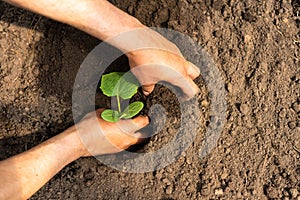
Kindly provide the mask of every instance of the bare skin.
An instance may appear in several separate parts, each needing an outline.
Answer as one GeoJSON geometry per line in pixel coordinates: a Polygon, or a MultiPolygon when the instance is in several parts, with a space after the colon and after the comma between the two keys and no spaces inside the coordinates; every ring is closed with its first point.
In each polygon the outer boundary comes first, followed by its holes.
{"type": "Polygon", "coordinates": [[[11,199],[27,199],[37,191],[65,166],[71,162],[81,157],[90,156],[91,154],[82,143],[82,138],[84,137],[88,139],[89,145],[98,147],[95,151],[96,154],[107,154],[116,153],[142,141],[141,134],[135,132],[149,124],[149,120],[148,117],[138,117],[132,120],[124,120],[123,124],[134,124],[134,127],[125,133],[123,128],[122,131],[117,124],[106,122],[98,117],[104,109],[99,109],[96,114],[95,112],[87,114],[77,126],[81,126],[80,131],[74,125],[62,133],[27,151],[0,162],[0,175],[1,179],[0,184],[0,199],[6,200],[11,199]],[[101,128],[103,134],[99,134],[98,128],[101,128]],[[93,135],[97,135],[97,140],[94,140],[93,135]]]}
{"type": "MultiPolygon", "coordinates": [[[[10,3],[27,9],[58,21],[66,23],[109,43],[123,51],[128,57],[131,67],[141,67],[146,64],[156,65],[155,70],[150,72],[152,75],[152,79],[146,82],[142,80],[146,77],[136,73],[136,75],[139,81],[143,83],[143,89],[145,96],[153,91],[155,83],[159,81],[166,81],[181,88],[186,99],[193,97],[199,90],[193,81],[200,73],[198,68],[191,63],[185,60],[180,51],[175,45],[156,32],[150,29],[145,26],[135,18],[115,7],[106,0],[41,0],[37,1],[23,0],[4,0],[10,3]],[[163,77],[160,75],[169,73],[170,69],[179,73],[189,84],[187,85],[175,77],[163,77]],[[117,38],[122,34],[139,29],[142,31],[137,31],[125,38],[117,38]],[[151,47],[151,49],[135,50],[138,47],[151,47]],[[162,65],[170,68],[161,68],[162,65]]],[[[143,74],[149,74],[148,71],[143,74]]]]}
{"type": "MultiPolygon", "coordinates": [[[[144,95],[148,95],[153,91],[155,83],[159,81],[166,81],[181,88],[185,98],[191,98],[198,92],[198,88],[193,81],[199,74],[199,70],[191,63],[185,60],[177,47],[172,43],[153,30],[147,28],[136,19],[115,7],[105,0],[40,0],[36,1],[24,0],[5,0],[7,2],[24,8],[61,22],[71,25],[113,45],[123,51],[128,56],[131,68],[143,86],[144,95]],[[143,30],[135,32],[133,36],[134,40],[124,39],[118,36],[133,30],[143,30]],[[135,47],[153,47],[149,49],[140,49],[135,47]],[[170,68],[173,73],[170,74],[170,68]]],[[[48,181],[67,164],[81,157],[93,155],[116,153],[142,141],[142,135],[137,131],[149,123],[148,118],[140,116],[132,120],[124,120],[120,124],[110,123],[104,121],[98,117],[103,109],[93,113],[89,113],[79,124],[68,129],[62,133],[39,145],[30,150],[0,162],[0,199],[27,199],[32,195],[48,181]]]]}

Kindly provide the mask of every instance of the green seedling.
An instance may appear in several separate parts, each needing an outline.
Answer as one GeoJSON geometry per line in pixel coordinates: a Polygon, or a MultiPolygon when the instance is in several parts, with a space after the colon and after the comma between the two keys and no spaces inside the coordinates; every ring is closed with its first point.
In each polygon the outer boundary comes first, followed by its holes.
{"type": "Polygon", "coordinates": [[[133,95],[137,93],[138,86],[136,78],[130,73],[112,72],[113,73],[106,74],[102,76],[101,84],[100,89],[102,90],[103,94],[109,97],[116,97],[117,101],[118,110],[114,110],[108,109],[102,112],[101,115],[102,119],[109,122],[117,122],[121,119],[129,119],[133,117],[139,113],[143,109],[144,105],[142,102],[138,101],[134,102],[129,105],[122,111],[121,104],[121,99],[125,100],[133,97],[133,95]]]}

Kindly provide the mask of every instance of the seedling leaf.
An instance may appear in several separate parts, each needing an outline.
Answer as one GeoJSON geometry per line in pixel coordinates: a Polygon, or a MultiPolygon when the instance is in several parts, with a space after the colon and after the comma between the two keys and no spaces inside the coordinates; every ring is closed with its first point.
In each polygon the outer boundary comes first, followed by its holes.
{"type": "Polygon", "coordinates": [[[107,109],[108,110],[104,110],[101,114],[101,116],[105,121],[112,122],[118,122],[120,119],[120,115],[118,111],[107,109]]]}
{"type": "Polygon", "coordinates": [[[118,91],[120,90],[116,89],[116,88],[120,80],[124,73],[120,72],[111,72],[113,73],[106,74],[102,76],[101,84],[100,88],[105,95],[109,97],[112,97],[118,95],[118,91]]]}
{"type": "Polygon", "coordinates": [[[121,114],[121,118],[128,119],[132,118],[133,117],[139,113],[143,108],[144,106],[143,102],[137,101],[132,103],[124,110],[125,111],[121,114]]]}
{"type": "Polygon", "coordinates": [[[122,99],[130,99],[135,93],[136,95],[139,85],[138,87],[138,82],[137,80],[132,73],[127,73],[123,75],[123,76],[120,80],[118,84],[117,93],[118,94],[119,94],[122,99]]]}
{"type": "Polygon", "coordinates": [[[115,72],[111,72],[113,73],[106,74],[102,76],[101,84],[100,88],[105,95],[109,97],[117,96],[117,95],[121,97],[123,99],[130,99],[133,95],[137,93],[138,86],[138,82],[137,80],[132,73],[115,72]]]}

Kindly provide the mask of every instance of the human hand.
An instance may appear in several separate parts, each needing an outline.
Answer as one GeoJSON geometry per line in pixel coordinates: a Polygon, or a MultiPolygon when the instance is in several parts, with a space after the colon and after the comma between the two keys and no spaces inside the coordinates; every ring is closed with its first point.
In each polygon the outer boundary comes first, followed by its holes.
{"type": "Polygon", "coordinates": [[[165,81],[180,88],[182,92],[182,99],[189,99],[193,97],[199,90],[198,86],[192,81],[201,74],[200,73],[198,68],[191,63],[185,60],[183,56],[179,52],[176,54],[164,50],[148,49],[128,53],[129,61],[132,73],[136,76],[142,86],[143,93],[147,96],[154,90],[155,84],[161,81],[165,81]]]}
{"type": "Polygon", "coordinates": [[[149,95],[153,90],[156,83],[160,81],[165,81],[178,87],[182,90],[184,100],[191,98],[200,90],[193,81],[193,80],[200,75],[200,71],[198,67],[185,59],[179,49],[171,42],[155,31],[146,27],[138,29],[121,34],[117,37],[108,41],[118,47],[125,52],[128,58],[132,73],[136,76],[142,86],[143,91],[145,95],[149,95]]]}
{"type": "Polygon", "coordinates": [[[106,40],[106,42],[118,48],[126,54],[129,60],[131,71],[137,78],[142,86],[143,91],[145,95],[149,95],[153,90],[156,83],[160,81],[164,81],[179,87],[182,91],[184,99],[192,98],[199,90],[198,86],[192,81],[201,74],[199,68],[185,59],[176,45],[175,45],[157,32],[145,26],[144,27],[121,33],[117,36],[106,40]]]}
{"type": "Polygon", "coordinates": [[[144,140],[143,133],[138,131],[149,124],[149,118],[145,116],[139,116],[133,119],[127,120],[122,120],[116,123],[113,123],[105,121],[100,117],[102,112],[106,109],[99,109],[95,112],[92,112],[86,115],[76,126],[78,135],[86,151],[83,156],[87,156],[117,153],[126,149],[131,146],[139,143],[144,140]]]}

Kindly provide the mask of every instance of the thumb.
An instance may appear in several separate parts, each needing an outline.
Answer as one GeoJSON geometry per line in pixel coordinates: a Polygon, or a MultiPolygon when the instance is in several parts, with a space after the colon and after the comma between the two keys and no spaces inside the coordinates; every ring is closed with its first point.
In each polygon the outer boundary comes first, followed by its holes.
{"type": "Polygon", "coordinates": [[[125,133],[128,134],[132,134],[137,131],[143,128],[149,124],[149,118],[146,116],[139,116],[133,119],[126,120],[122,120],[116,123],[119,129],[120,130],[125,133]]]}
{"type": "Polygon", "coordinates": [[[135,126],[134,131],[131,131],[131,133],[129,135],[131,145],[139,144],[144,142],[149,138],[149,134],[138,131],[143,128],[149,124],[149,118],[146,116],[139,116],[135,118],[131,120],[130,120],[135,126]]]}
{"type": "Polygon", "coordinates": [[[132,123],[136,125],[135,131],[134,129],[132,132],[135,132],[145,127],[149,124],[150,120],[149,122],[149,117],[145,116],[139,116],[133,119],[131,119],[132,123]]]}

